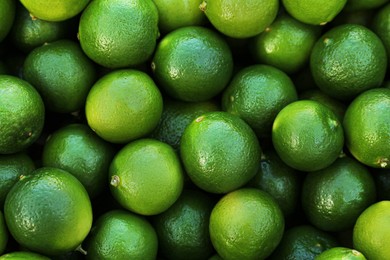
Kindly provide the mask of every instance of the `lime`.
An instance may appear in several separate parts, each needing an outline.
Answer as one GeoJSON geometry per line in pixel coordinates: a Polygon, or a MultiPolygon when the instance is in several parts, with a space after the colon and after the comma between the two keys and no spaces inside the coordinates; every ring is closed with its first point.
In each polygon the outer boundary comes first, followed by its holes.
{"type": "Polygon", "coordinates": [[[0,155],[0,207],[3,208],[5,199],[8,193],[12,187],[19,179],[20,175],[27,175],[31,173],[35,168],[35,164],[29,155],[25,153],[17,153],[13,154],[5,155],[0,155]]]}
{"type": "Polygon", "coordinates": [[[242,119],[255,131],[258,136],[263,137],[271,135],[272,124],[276,116],[282,108],[292,102],[297,100],[297,95],[295,87],[289,76],[282,71],[274,67],[267,65],[261,65],[257,64],[246,67],[237,72],[232,79],[227,88],[223,91],[222,100],[222,109],[230,113],[238,116],[242,119]]]}
{"type": "Polygon", "coordinates": [[[153,217],[153,225],[156,230],[159,242],[159,253],[168,259],[207,259],[214,251],[210,238],[209,229],[209,222],[210,216],[214,203],[209,194],[198,190],[183,190],[183,192],[176,202],[168,209],[162,213],[153,217]]]}
{"type": "Polygon", "coordinates": [[[156,259],[158,247],[158,241],[156,233],[151,224],[143,217],[127,211],[121,210],[114,210],[107,212],[98,218],[85,242],[87,254],[85,259],[135,259],[152,260],[156,259]]]}
{"type": "Polygon", "coordinates": [[[65,1],[61,0],[51,0],[50,2],[43,0],[20,0],[20,1],[32,15],[40,19],[50,21],[61,21],[69,19],[75,16],[81,12],[88,4],[91,0],[69,0],[65,1]]]}
{"type": "Polygon", "coordinates": [[[54,167],[62,169],[67,171],[76,177],[84,186],[88,192],[90,197],[93,198],[99,194],[106,186],[108,168],[114,155],[114,150],[111,144],[103,140],[99,137],[87,126],[83,124],[70,124],[59,129],[50,135],[45,143],[42,155],[42,162],[43,166],[54,167]]]}
{"type": "Polygon", "coordinates": [[[210,99],[222,91],[228,83],[232,75],[233,65],[232,54],[226,42],[219,34],[212,30],[204,27],[196,26],[188,26],[173,31],[161,39],[157,46],[151,65],[157,83],[173,98],[185,101],[205,101],[210,99]]]}
{"type": "Polygon", "coordinates": [[[77,111],[83,107],[89,91],[95,81],[96,76],[94,65],[83,52],[78,44],[69,40],[59,40],[36,48],[27,55],[23,67],[23,75],[24,79],[34,86],[38,90],[42,97],[47,109],[59,113],[69,113],[77,111]]]}
{"type": "Polygon", "coordinates": [[[208,192],[217,193],[226,193],[236,189],[247,183],[256,173],[258,169],[261,152],[260,145],[256,136],[252,129],[242,120],[238,117],[225,112],[218,111],[205,113],[191,122],[184,131],[181,141],[180,152],[182,161],[187,174],[195,185],[208,192]]]}
{"type": "Polygon", "coordinates": [[[357,11],[374,9],[379,7],[389,2],[389,0],[348,0],[346,5],[345,6],[345,10],[348,11],[357,11]]]}
{"type": "Polygon", "coordinates": [[[367,259],[374,260],[390,259],[390,249],[387,245],[388,241],[390,241],[390,201],[383,200],[385,201],[379,201],[366,208],[360,216],[359,216],[353,229],[353,246],[364,255],[367,259]]]}
{"type": "Polygon", "coordinates": [[[162,142],[152,139],[139,139],[128,144],[119,151],[113,159],[109,169],[110,187],[112,194],[117,201],[125,208],[136,213],[144,215],[153,215],[161,213],[168,209],[179,197],[183,188],[184,175],[180,160],[172,147],[162,142]]]}
{"type": "Polygon", "coordinates": [[[80,182],[71,174],[63,170],[55,168],[45,167],[35,170],[31,175],[21,176],[18,182],[11,189],[6,198],[4,209],[4,214],[7,226],[12,236],[20,245],[33,251],[47,255],[58,255],[76,249],[82,242],[89,232],[92,224],[92,212],[91,203],[87,192],[80,182]]]}
{"type": "Polygon", "coordinates": [[[376,201],[376,192],[374,180],[367,168],[354,159],[349,157],[338,158],[332,165],[324,169],[307,174],[304,180],[301,192],[303,209],[308,219],[313,225],[322,230],[329,231],[343,231],[353,227],[357,218],[365,209],[376,201]]]}
{"type": "Polygon", "coordinates": [[[78,35],[82,49],[92,60],[101,65],[110,68],[120,68],[138,65],[148,60],[155,48],[158,34],[158,11],[152,0],[93,0],[82,13],[79,24],[79,31],[78,35]]]}
{"type": "Polygon", "coordinates": [[[160,32],[165,34],[181,27],[203,25],[207,22],[207,19],[203,12],[199,9],[199,5],[201,4],[203,0],[153,0],[158,9],[159,21],[158,21],[160,32]]]}
{"type": "Polygon", "coordinates": [[[43,128],[45,117],[45,108],[41,97],[34,87],[27,82],[17,77],[6,75],[0,75],[0,154],[7,154],[19,152],[27,148],[39,138],[43,128]]]}
{"type": "Polygon", "coordinates": [[[334,236],[324,231],[318,229],[310,225],[298,225],[290,228],[285,231],[283,237],[281,241],[277,247],[273,252],[269,259],[271,260],[290,259],[313,259],[325,250],[338,246],[338,242],[334,236]]]}
{"type": "Polygon", "coordinates": [[[160,91],[148,74],[140,71],[127,69],[128,70],[119,70],[113,71],[103,76],[94,84],[87,97],[85,107],[85,111],[88,124],[98,135],[109,142],[118,143],[126,143],[130,141],[146,135],[152,132],[159,122],[163,110],[162,97],[160,91]]]}
{"type": "Polygon", "coordinates": [[[390,117],[386,116],[389,112],[390,108],[390,89],[386,88],[379,88],[366,91],[361,94],[350,103],[345,114],[343,125],[345,130],[346,145],[353,156],[361,162],[371,167],[378,168],[390,168],[390,117]]]}
{"type": "Polygon", "coordinates": [[[315,260],[337,260],[341,259],[346,260],[366,260],[365,256],[360,252],[354,249],[347,248],[343,247],[334,247],[324,251],[315,258],[315,260]]]}
{"type": "Polygon", "coordinates": [[[160,121],[151,136],[156,139],[166,143],[172,146],[175,150],[179,150],[181,137],[185,129],[189,123],[204,113],[219,110],[219,106],[216,101],[211,100],[198,102],[188,102],[175,100],[166,98],[164,101],[164,105],[163,110],[160,121]]]}
{"type": "Polygon", "coordinates": [[[10,252],[0,256],[0,260],[49,260],[51,259],[47,257],[39,254],[37,253],[26,251],[17,251],[13,252],[10,252]]]}
{"type": "Polygon", "coordinates": [[[291,216],[297,208],[300,202],[301,182],[300,173],[287,165],[281,160],[274,150],[267,150],[262,153],[259,170],[253,179],[248,184],[248,186],[261,189],[268,193],[276,200],[282,211],[285,217],[291,216]]]}
{"type": "Polygon", "coordinates": [[[270,25],[276,17],[279,7],[279,0],[264,0],[260,1],[252,0],[248,1],[230,0],[204,0],[200,7],[205,13],[208,19],[214,27],[225,35],[235,38],[246,38],[254,36],[264,31],[266,27],[270,25]]]}
{"type": "Polygon", "coordinates": [[[377,11],[374,15],[372,23],[372,29],[379,37],[382,41],[387,51],[387,56],[389,61],[390,59],[390,55],[389,57],[390,49],[390,4],[386,4],[386,5],[377,11]]]}
{"type": "Polygon", "coordinates": [[[42,45],[45,43],[59,40],[65,38],[68,34],[70,24],[68,21],[58,22],[51,22],[42,20],[37,18],[33,18],[28,11],[23,5],[18,5],[16,9],[16,14],[14,23],[12,28],[10,32],[10,36],[12,41],[18,49],[26,53],[28,53],[33,50],[33,49],[42,45]]]}
{"type": "Polygon", "coordinates": [[[348,100],[352,99],[365,90],[378,87],[382,84],[387,70],[387,57],[385,48],[381,40],[374,32],[363,26],[355,24],[344,24],[332,28],[321,36],[314,46],[311,55],[310,64],[313,77],[317,85],[322,91],[331,96],[340,99],[348,100]]]}
{"type": "Polygon", "coordinates": [[[332,111],[327,107],[316,101],[310,100],[300,100],[291,103],[282,109],[276,117],[272,129],[272,142],[277,153],[284,162],[291,167],[303,171],[313,171],[323,169],[332,164],[341,153],[344,143],[343,127],[338,119],[332,111]]]}
{"type": "Polygon", "coordinates": [[[14,0],[2,0],[0,3],[0,43],[7,36],[13,25],[15,17],[15,13],[16,3],[14,0]]]}
{"type": "Polygon", "coordinates": [[[218,254],[224,259],[264,259],[269,256],[279,243],[282,238],[284,230],[284,221],[283,214],[276,202],[268,193],[254,188],[242,188],[229,193],[222,197],[217,203],[211,212],[209,229],[211,240],[218,254]]]}
{"type": "Polygon", "coordinates": [[[347,0],[324,0],[320,1],[316,0],[282,0],[283,5],[289,14],[299,21],[309,24],[318,25],[323,25],[333,20],[333,19],[343,8],[347,2],[347,0]]]}
{"type": "Polygon", "coordinates": [[[294,73],[303,68],[306,63],[308,63],[312,48],[319,37],[321,32],[321,27],[303,23],[286,14],[284,14],[277,17],[272,24],[267,27],[265,31],[254,37],[250,44],[251,50],[252,53],[256,62],[274,66],[289,74],[294,73]]]}

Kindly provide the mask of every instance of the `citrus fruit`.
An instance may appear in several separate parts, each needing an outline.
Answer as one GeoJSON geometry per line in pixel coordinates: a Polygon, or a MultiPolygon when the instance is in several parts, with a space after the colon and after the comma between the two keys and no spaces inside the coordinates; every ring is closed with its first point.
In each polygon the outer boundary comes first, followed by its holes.
{"type": "Polygon", "coordinates": [[[365,90],[378,87],[382,84],[387,70],[387,57],[385,48],[381,40],[374,32],[363,26],[355,24],[343,24],[332,28],[321,36],[314,46],[311,55],[310,64],[313,77],[317,85],[322,91],[331,96],[339,99],[350,100],[365,90]]]}
{"type": "Polygon", "coordinates": [[[156,139],[166,143],[172,146],[175,150],[179,150],[181,137],[185,129],[189,123],[204,113],[219,110],[219,106],[217,102],[212,100],[203,101],[199,102],[188,102],[165,98],[163,110],[160,121],[151,136],[156,139]]]}
{"type": "Polygon", "coordinates": [[[337,260],[341,259],[346,260],[366,260],[365,256],[360,252],[354,249],[347,248],[343,247],[334,247],[324,251],[315,258],[315,260],[337,260]]]}
{"type": "Polygon", "coordinates": [[[390,58],[389,54],[390,52],[390,32],[389,34],[390,28],[390,4],[386,4],[383,8],[380,9],[374,14],[371,26],[372,30],[377,34],[382,41],[387,51],[387,55],[389,61],[390,58]]]}
{"type": "Polygon", "coordinates": [[[274,66],[289,74],[295,73],[302,68],[308,62],[312,48],[319,37],[322,29],[318,26],[306,24],[299,21],[286,14],[284,14],[277,17],[272,24],[267,27],[265,31],[254,37],[250,45],[254,58],[256,62],[274,66]]]}
{"type": "Polygon", "coordinates": [[[316,88],[317,89],[311,89],[303,91],[301,91],[299,95],[299,99],[307,100],[313,100],[319,102],[324,105],[331,109],[334,114],[335,114],[341,123],[343,120],[347,105],[339,100],[336,99],[326,94],[322,91],[316,88]]]}
{"type": "Polygon", "coordinates": [[[35,48],[44,44],[44,43],[56,41],[65,38],[68,34],[69,29],[69,25],[70,25],[68,21],[58,22],[52,22],[46,21],[36,18],[32,18],[30,14],[26,8],[22,5],[17,5],[15,19],[14,23],[10,32],[10,36],[12,41],[18,49],[26,53],[28,53],[35,48]]]}
{"type": "Polygon", "coordinates": [[[151,224],[143,217],[127,211],[121,210],[114,210],[107,212],[98,218],[85,242],[86,246],[85,248],[87,252],[86,259],[140,259],[151,260],[156,259],[158,247],[158,241],[156,233],[151,224]]]}
{"type": "Polygon", "coordinates": [[[209,231],[209,220],[212,209],[214,205],[213,201],[207,193],[197,190],[190,190],[186,189],[172,206],[162,213],[153,217],[153,225],[157,233],[159,244],[159,253],[168,259],[206,259],[211,256],[214,251],[210,238],[209,231]]]}
{"type": "Polygon", "coordinates": [[[123,207],[129,210],[142,215],[153,215],[161,213],[168,209],[179,197],[182,191],[184,175],[179,158],[171,146],[157,140],[151,139],[139,139],[128,144],[121,149],[115,156],[110,166],[109,171],[110,188],[113,196],[123,207]]]}
{"type": "Polygon", "coordinates": [[[26,149],[39,138],[43,128],[45,117],[45,108],[41,97],[34,87],[27,82],[14,76],[4,75],[0,75],[0,154],[9,154],[18,152],[26,149]]]}
{"type": "Polygon", "coordinates": [[[295,87],[292,81],[288,75],[282,71],[274,67],[267,65],[261,65],[257,64],[243,68],[235,74],[228,86],[223,92],[222,99],[222,109],[230,113],[238,116],[242,119],[255,131],[258,136],[262,137],[271,135],[272,124],[276,116],[281,109],[290,103],[297,100],[297,95],[295,87]]]}
{"type": "Polygon", "coordinates": [[[276,117],[272,129],[272,142],[277,153],[284,162],[291,167],[303,171],[313,171],[323,169],[332,164],[341,153],[344,143],[343,127],[338,119],[332,111],[327,107],[316,101],[308,100],[300,100],[291,103],[282,109],[276,117]]]}
{"type": "Polygon", "coordinates": [[[313,259],[325,250],[338,246],[338,242],[336,238],[329,233],[316,228],[310,225],[298,225],[290,228],[285,231],[283,237],[281,241],[277,247],[273,252],[269,259],[273,260],[286,259],[313,259]]]}
{"type": "Polygon", "coordinates": [[[152,54],[155,48],[158,35],[158,11],[152,0],[93,0],[82,13],[79,24],[79,31],[78,35],[82,49],[95,62],[105,67],[112,68],[120,68],[138,65],[148,60],[152,54]]]}
{"type": "Polygon", "coordinates": [[[13,25],[15,17],[16,2],[12,0],[2,0],[0,3],[0,43],[7,36],[13,25]]]}
{"type": "Polygon", "coordinates": [[[159,26],[160,32],[165,34],[181,27],[189,26],[204,25],[207,21],[207,19],[203,12],[199,9],[199,5],[201,4],[203,0],[153,0],[158,10],[159,20],[158,22],[159,26]]]}
{"type": "Polygon", "coordinates": [[[47,255],[57,255],[74,250],[78,247],[85,238],[89,232],[92,224],[92,212],[91,203],[87,192],[81,183],[72,175],[64,170],[48,167],[43,167],[35,170],[32,174],[20,177],[18,182],[11,189],[6,198],[4,209],[5,220],[12,237],[22,246],[30,250],[47,255]]]}
{"type": "Polygon", "coordinates": [[[96,76],[94,65],[83,52],[77,43],[69,40],[61,40],[50,43],[48,43],[36,48],[27,55],[23,67],[23,75],[24,79],[34,86],[40,93],[47,109],[54,112],[63,113],[69,113],[77,111],[83,107],[89,91],[95,81],[96,76]]]}
{"type": "Polygon", "coordinates": [[[3,254],[6,248],[8,240],[8,231],[4,218],[4,216],[1,210],[0,212],[0,254],[3,254]]]}
{"type": "Polygon", "coordinates": [[[347,2],[347,0],[333,0],[329,1],[307,0],[282,0],[283,5],[288,13],[293,17],[298,20],[305,23],[315,25],[323,25],[333,20],[333,19],[343,8],[347,2]]]}
{"type": "Polygon", "coordinates": [[[88,4],[91,0],[66,0],[68,1],[56,0],[49,1],[41,0],[19,0],[31,14],[36,17],[43,20],[52,21],[56,22],[66,20],[71,18],[79,14],[88,4]]]}
{"type": "Polygon", "coordinates": [[[180,153],[183,164],[186,171],[193,183],[205,191],[213,193],[226,193],[236,189],[242,186],[254,177],[258,169],[261,152],[260,145],[254,132],[243,120],[236,116],[225,112],[218,111],[205,113],[194,120],[187,126],[181,138],[180,153]]]}
{"type": "Polygon", "coordinates": [[[233,66],[232,54],[225,40],[216,32],[208,28],[197,26],[190,26],[181,28],[175,30],[163,37],[158,44],[151,64],[154,76],[158,84],[173,98],[185,101],[205,101],[210,99],[220,93],[230,80],[232,74],[233,66]]]}
{"type": "Polygon", "coordinates": [[[0,256],[0,259],[3,260],[49,260],[51,259],[47,257],[39,254],[37,253],[26,251],[17,251],[13,252],[9,252],[5,254],[0,256]]]}
{"type": "Polygon", "coordinates": [[[114,150],[111,144],[98,137],[87,125],[81,124],[69,124],[64,127],[60,128],[49,136],[44,146],[42,154],[42,165],[44,166],[60,168],[67,171],[76,177],[84,186],[88,192],[89,196],[93,198],[99,194],[106,187],[107,179],[107,173],[112,159],[114,155],[114,150]]]}
{"type": "Polygon", "coordinates": [[[264,259],[269,256],[279,243],[282,238],[284,230],[284,219],[283,214],[275,200],[267,193],[258,189],[250,188],[243,188],[231,192],[222,197],[217,203],[211,212],[209,229],[211,240],[217,253],[224,259],[264,259]]]}
{"type": "Polygon", "coordinates": [[[214,27],[225,35],[235,38],[246,38],[254,36],[264,31],[266,27],[272,23],[276,16],[279,8],[279,1],[275,0],[264,0],[260,1],[252,0],[248,1],[228,0],[204,0],[200,7],[214,27]]]}
{"type": "Polygon", "coordinates": [[[352,228],[357,218],[365,209],[376,201],[376,192],[374,180],[367,168],[353,158],[348,157],[344,157],[338,159],[328,167],[321,170],[308,173],[304,179],[301,192],[302,200],[302,207],[308,219],[313,225],[322,230],[335,232],[345,230],[352,228]]]}
{"type": "Polygon", "coordinates": [[[374,9],[379,7],[389,2],[388,0],[348,0],[346,5],[345,6],[345,10],[348,11],[357,11],[374,9]]]}
{"type": "Polygon", "coordinates": [[[359,251],[368,259],[373,260],[388,259],[390,256],[390,249],[387,245],[390,240],[390,224],[389,220],[390,216],[390,201],[383,200],[385,201],[378,201],[363,211],[363,213],[359,216],[353,229],[353,246],[359,251]]]}
{"type": "Polygon", "coordinates": [[[17,153],[5,155],[0,155],[0,207],[2,208],[4,205],[5,198],[12,187],[18,180],[21,175],[27,175],[31,173],[35,168],[35,164],[29,155],[22,153],[17,153]]]}
{"type": "Polygon", "coordinates": [[[268,193],[276,200],[282,211],[285,217],[291,216],[297,208],[300,201],[301,185],[301,179],[299,175],[300,173],[294,169],[286,165],[279,157],[274,150],[267,150],[262,153],[259,170],[254,177],[248,184],[248,186],[261,189],[268,193]]]}
{"type": "Polygon", "coordinates": [[[379,88],[366,91],[361,94],[351,102],[346,111],[343,124],[345,131],[346,145],[354,157],[361,162],[371,167],[378,168],[390,168],[390,117],[386,116],[389,112],[390,108],[390,89],[386,88],[379,88]]]}
{"type": "Polygon", "coordinates": [[[87,97],[85,107],[86,118],[89,126],[101,137],[109,142],[118,143],[125,143],[151,133],[157,125],[162,114],[163,104],[161,93],[154,82],[149,75],[143,72],[136,70],[126,69],[128,70],[119,70],[113,71],[103,76],[93,85],[87,97]]]}

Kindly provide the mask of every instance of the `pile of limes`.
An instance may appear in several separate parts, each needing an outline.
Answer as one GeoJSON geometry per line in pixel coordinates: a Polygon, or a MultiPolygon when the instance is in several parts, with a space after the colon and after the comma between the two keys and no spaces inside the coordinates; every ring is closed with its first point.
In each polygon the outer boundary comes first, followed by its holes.
{"type": "Polygon", "coordinates": [[[390,0],[62,0],[0,0],[0,259],[94,259],[142,260],[155,259],[177,260],[256,259],[355,259],[390,260],[390,0]]]}

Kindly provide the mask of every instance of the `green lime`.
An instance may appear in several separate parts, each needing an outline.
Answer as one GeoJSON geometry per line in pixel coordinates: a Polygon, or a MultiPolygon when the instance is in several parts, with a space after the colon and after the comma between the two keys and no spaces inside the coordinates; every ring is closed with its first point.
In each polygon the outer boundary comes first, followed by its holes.
{"type": "Polygon", "coordinates": [[[69,0],[65,1],[61,0],[53,0],[49,1],[41,0],[20,0],[20,1],[32,15],[40,19],[50,21],[56,21],[54,22],[63,21],[69,19],[81,13],[83,9],[87,6],[90,0],[69,0]]]}
{"type": "Polygon", "coordinates": [[[232,79],[227,88],[223,91],[222,100],[222,109],[243,119],[256,133],[260,137],[270,136],[273,122],[276,116],[282,108],[292,102],[297,100],[297,93],[294,84],[288,75],[282,71],[274,67],[267,65],[261,65],[257,64],[246,67],[237,72],[232,79]]]}
{"type": "Polygon", "coordinates": [[[256,173],[258,169],[261,152],[260,145],[256,136],[252,129],[242,120],[237,116],[224,112],[219,111],[205,113],[191,122],[184,131],[181,141],[180,152],[183,164],[186,171],[193,183],[205,191],[213,193],[226,193],[236,189],[247,183],[256,173]]]}
{"type": "Polygon", "coordinates": [[[339,245],[337,240],[334,236],[329,233],[316,228],[310,225],[298,225],[290,228],[285,231],[283,237],[281,241],[277,247],[273,252],[269,259],[271,260],[290,259],[313,259],[321,253],[326,250],[335,247],[339,245]]]}
{"type": "Polygon", "coordinates": [[[332,28],[321,36],[321,37],[314,46],[311,54],[310,65],[314,80],[320,89],[327,94],[338,99],[349,100],[355,97],[360,93],[366,90],[380,86],[384,79],[387,69],[387,59],[386,50],[381,40],[374,32],[363,26],[356,24],[344,24],[332,28]]]}
{"type": "Polygon", "coordinates": [[[264,259],[269,256],[279,243],[282,238],[284,230],[284,220],[283,213],[274,199],[267,192],[252,188],[243,188],[231,192],[222,197],[217,203],[211,212],[209,229],[211,240],[218,254],[224,259],[264,259]]]}
{"type": "Polygon", "coordinates": [[[158,10],[152,0],[93,0],[82,13],[79,24],[79,31],[78,35],[82,49],[95,62],[105,67],[112,68],[120,68],[138,65],[148,60],[152,54],[155,48],[158,35],[158,10]]]}
{"type": "Polygon", "coordinates": [[[344,117],[345,112],[347,107],[346,104],[326,94],[322,91],[318,89],[311,89],[300,92],[299,97],[299,99],[307,100],[313,100],[319,102],[327,107],[332,110],[332,111],[337,117],[340,122],[342,122],[344,117]]]}
{"type": "Polygon", "coordinates": [[[282,70],[287,73],[291,74],[296,72],[303,68],[305,64],[309,62],[310,55],[312,48],[319,37],[321,32],[321,27],[303,23],[286,14],[284,14],[277,17],[274,22],[265,29],[265,31],[254,37],[250,45],[255,61],[259,63],[271,65],[282,70]]]}
{"type": "Polygon", "coordinates": [[[365,256],[360,252],[354,249],[347,248],[343,247],[334,247],[324,251],[315,258],[315,260],[341,260],[339,259],[346,260],[366,260],[365,256]]]}
{"type": "Polygon", "coordinates": [[[105,189],[107,182],[107,173],[112,159],[114,155],[114,150],[111,144],[98,137],[87,125],[81,124],[70,124],[59,129],[50,135],[45,143],[42,155],[42,162],[43,166],[54,167],[62,169],[67,171],[76,177],[84,186],[92,199],[105,189]]]}
{"type": "Polygon", "coordinates": [[[371,28],[379,37],[382,41],[387,51],[387,56],[389,61],[390,59],[390,3],[388,4],[387,4],[382,8],[377,11],[374,15],[371,28]]]}
{"type": "Polygon", "coordinates": [[[259,170],[255,176],[248,184],[248,186],[261,189],[268,193],[276,200],[282,211],[285,217],[291,216],[296,210],[300,202],[301,184],[300,172],[299,172],[285,164],[279,157],[274,150],[268,150],[263,152],[260,163],[260,167],[259,170]]]}
{"type": "Polygon", "coordinates": [[[143,217],[127,211],[121,210],[114,210],[107,212],[98,218],[85,242],[86,246],[85,248],[87,252],[86,259],[133,259],[152,260],[156,259],[158,247],[158,241],[156,233],[151,224],[143,217]]]}
{"type": "Polygon", "coordinates": [[[64,38],[68,35],[69,25],[70,25],[68,21],[60,22],[51,22],[42,20],[37,18],[33,18],[28,11],[23,5],[18,5],[16,9],[16,14],[14,23],[12,28],[10,32],[10,36],[12,41],[18,49],[26,53],[28,53],[33,50],[33,49],[42,45],[45,43],[56,41],[64,38]]]}
{"type": "Polygon", "coordinates": [[[158,44],[151,64],[154,76],[157,82],[171,97],[185,101],[205,101],[210,99],[222,91],[226,86],[231,78],[233,67],[233,61],[231,52],[227,43],[218,33],[208,28],[197,26],[189,26],[175,30],[163,37],[158,44]]]}
{"type": "Polygon", "coordinates": [[[389,112],[390,108],[390,88],[378,88],[366,91],[361,94],[350,103],[345,114],[343,125],[344,126],[346,141],[346,145],[354,157],[364,164],[376,168],[390,168],[390,117],[386,116],[389,112]]]}
{"type": "Polygon", "coordinates": [[[88,124],[98,135],[109,142],[118,143],[126,143],[130,141],[146,135],[152,132],[159,122],[163,108],[162,96],[157,86],[148,74],[140,71],[127,69],[128,70],[119,70],[113,71],[103,76],[94,84],[87,97],[85,107],[85,111],[88,124]]]}
{"type": "Polygon", "coordinates": [[[284,162],[291,167],[303,171],[314,171],[326,168],[334,162],[340,154],[344,145],[343,127],[337,117],[329,108],[316,101],[310,100],[300,100],[291,103],[282,109],[276,117],[272,129],[272,142],[277,153],[284,162]]]}
{"type": "Polygon", "coordinates": [[[342,11],[343,8],[347,2],[347,0],[324,0],[320,1],[316,0],[282,0],[283,5],[288,13],[293,17],[298,20],[305,23],[315,25],[324,25],[329,22],[332,21],[337,14],[342,11]]]}
{"type": "Polygon", "coordinates": [[[5,199],[8,193],[12,187],[19,179],[20,175],[27,175],[31,173],[35,168],[35,164],[29,155],[25,153],[17,153],[13,154],[5,155],[0,155],[0,207],[3,208],[5,199]]]}
{"type": "Polygon", "coordinates": [[[211,211],[214,207],[214,203],[209,194],[198,190],[183,190],[182,194],[172,206],[161,214],[154,216],[153,221],[153,225],[156,230],[159,242],[159,253],[168,259],[189,259],[206,259],[211,256],[214,251],[210,238],[209,229],[209,222],[211,211]]]}
{"type": "MultiPolygon", "coordinates": [[[[4,218],[4,216],[1,210],[0,212],[0,255],[3,254],[6,248],[8,240],[8,231],[4,218]]],[[[0,258],[1,260],[1,256],[0,258]]]]}
{"type": "Polygon", "coordinates": [[[214,27],[225,35],[235,38],[246,38],[254,36],[262,32],[272,23],[276,16],[279,9],[279,0],[264,0],[260,1],[252,0],[248,1],[230,0],[204,0],[200,7],[202,11],[204,11],[208,19],[214,27]]]}
{"type": "Polygon", "coordinates": [[[87,192],[81,183],[71,174],[63,170],[55,168],[45,167],[34,170],[32,174],[20,177],[18,182],[11,189],[6,198],[4,209],[4,214],[7,226],[12,236],[20,245],[33,251],[47,255],[57,255],[74,250],[78,247],[88,234],[92,224],[92,212],[91,203],[87,192]]]}
{"type": "Polygon", "coordinates": [[[31,146],[39,137],[43,128],[45,117],[45,108],[41,97],[34,87],[27,82],[17,77],[6,75],[0,75],[0,154],[9,154],[19,152],[31,146]]]}
{"type": "Polygon", "coordinates": [[[161,33],[167,33],[174,30],[182,27],[191,26],[204,25],[207,21],[206,17],[199,7],[203,0],[153,0],[158,9],[159,21],[159,28],[161,33]]]}
{"type": "Polygon", "coordinates": [[[128,144],[121,149],[116,155],[112,161],[109,171],[110,188],[113,196],[123,207],[129,210],[142,215],[153,215],[161,213],[168,209],[179,197],[183,188],[184,174],[179,157],[171,146],[160,141],[152,139],[139,139],[128,144]]]}
{"type": "Polygon", "coordinates": [[[346,5],[345,6],[345,10],[348,11],[357,11],[374,9],[384,5],[385,4],[389,2],[389,0],[348,0],[346,5]]]}
{"type": "Polygon", "coordinates": [[[15,17],[16,1],[12,0],[4,0],[0,1],[0,43],[7,36],[13,25],[15,17]]]}
{"type": "Polygon", "coordinates": [[[390,259],[390,249],[388,246],[388,241],[390,241],[390,201],[383,200],[385,201],[379,201],[366,208],[360,216],[359,216],[353,229],[353,246],[364,255],[367,259],[374,260],[390,259]]]}
{"type": "Polygon", "coordinates": [[[0,256],[0,260],[49,260],[51,259],[47,257],[39,254],[37,253],[26,251],[13,251],[15,252],[10,252],[0,256]]]}
{"type": "Polygon", "coordinates": [[[321,170],[308,173],[304,179],[301,192],[302,200],[302,207],[308,219],[313,225],[322,230],[335,232],[342,231],[352,228],[356,220],[365,209],[376,201],[376,190],[374,180],[367,168],[353,158],[348,157],[344,157],[338,159],[328,167],[321,170]]]}
{"type": "Polygon", "coordinates": [[[83,52],[77,43],[69,40],[60,40],[50,43],[48,43],[36,48],[27,55],[23,67],[23,75],[24,79],[34,86],[38,90],[42,97],[47,109],[54,112],[63,113],[69,113],[77,111],[83,107],[89,91],[95,81],[96,74],[94,65],[83,52]]]}
{"type": "Polygon", "coordinates": [[[151,136],[156,139],[166,143],[172,146],[175,150],[179,150],[180,146],[180,140],[183,133],[185,129],[189,124],[192,121],[206,112],[217,111],[219,110],[219,106],[216,102],[212,100],[197,102],[187,102],[170,99],[165,98],[163,110],[160,121],[151,136]]]}

